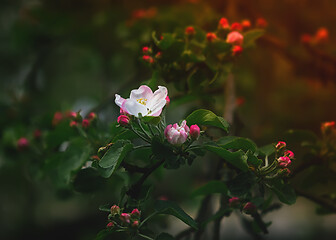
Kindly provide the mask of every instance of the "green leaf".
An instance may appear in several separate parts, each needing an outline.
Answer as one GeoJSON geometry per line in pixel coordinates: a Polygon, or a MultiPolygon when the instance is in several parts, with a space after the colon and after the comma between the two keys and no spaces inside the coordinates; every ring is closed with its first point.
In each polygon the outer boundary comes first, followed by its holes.
{"type": "Polygon", "coordinates": [[[198,228],[197,223],[174,202],[170,201],[166,201],[158,200],[155,205],[155,208],[157,212],[161,214],[165,214],[172,215],[176,217],[188,225],[197,230],[198,228]]]}
{"type": "Polygon", "coordinates": [[[216,154],[222,158],[226,161],[230,163],[234,166],[238,168],[243,171],[247,171],[249,168],[247,162],[247,155],[241,150],[235,152],[231,152],[221,147],[210,145],[205,145],[204,148],[216,154]]]}
{"type": "Polygon", "coordinates": [[[226,195],[227,195],[228,191],[228,189],[225,183],[221,181],[217,181],[213,180],[215,181],[211,181],[194,191],[192,194],[193,197],[201,195],[206,195],[216,193],[220,193],[226,195]]]}
{"type": "Polygon", "coordinates": [[[156,125],[161,121],[161,117],[160,116],[154,117],[156,116],[144,116],[146,117],[142,117],[141,119],[144,123],[153,124],[151,125],[156,125]]]}
{"type": "Polygon", "coordinates": [[[235,178],[227,182],[227,185],[232,196],[243,197],[247,194],[248,194],[250,190],[255,183],[256,182],[256,178],[254,174],[250,172],[243,172],[239,174],[235,177],[235,178]]]}
{"type": "Polygon", "coordinates": [[[162,49],[164,50],[168,48],[174,43],[175,39],[173,35],[174,34],[167,33],[163,33],[162,36],[163,37],[161,41],[159,41],[158,46],[162,49]]]}
{"type": "Polygon", "coordinates": [[[249,150],[253,152],[256,152],[257,148],[256,144],[251,140],[246,138],[231,136],[227,136],[218,140],[217,143],[220,146],[226,149],[233,149],[237,150],[241,149],[245,151],[247,151],[249,150]]]}
{"type": "Polygon", "coordinates": [[[167,233],[161,233],[154,239],[157,240],[175,240],[175,238],[171,235],[167,233]]]}
{"type": "Polygon", "coordinates": [[[253,46],[254,46],[256,40],[262,36],[266,32],[262,29],[252,29],[254,30],[247,31],[244,35],[244,39],[243,48],[247,48],[253,46]]]}
{"type": "Polygon", "coordinates": [[[99,166],[103,168],[107,168],[111,170],[111,175],[118,167],[127,154],[132,150],[133,146],[128,140],[119,140],[111,146],[107,152],[104,155],[99,162],[99,166]]]}
{"type": "Polygon", "coordinates": [[[200,109],[193,112],[186,118],[188,125],[192,125],[194,124],[201,125],[212,126],[220,128],[226,131],[227,133],[229,126],[228,122],[221,117],[208,110],[202,109],[200,109]]]}
{"type": "Polygon", "coordinates": [[[275,151],[275,146],[273,144],[269,144],[269,145],[264,146],[258,149],[260,155],[261,154],[265,156],[269,156],[272,155],[275,151]]]}
{"type": "Polygon", "coordinates": [[[292,205],[293,204],[296,202],[296,195],[294,189],[287,183],[286,183],[281,179],[273,179],[269,181],[269,185],[271,189],[277,196],[280,201],[286,204],[292,205]]]}
{"type": "Polygon", "coordinates": [[[254,167],[258,167],[264,162],[256,156],[250,151],[249,151],[246,153],[248,158],[247,161],[248,164],[253,166],[254,167]]]}

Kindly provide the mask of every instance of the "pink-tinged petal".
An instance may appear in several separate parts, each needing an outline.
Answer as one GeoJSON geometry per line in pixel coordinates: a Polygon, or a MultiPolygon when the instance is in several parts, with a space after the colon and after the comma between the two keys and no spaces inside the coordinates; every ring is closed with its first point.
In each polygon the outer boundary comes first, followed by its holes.
{"type": "Polygon", "coordinates": [[[183,128],[186,126],[186,120],[183,120],[181,123],[180,127],[183,128]]]}
{"type": "Polygon", "coordinates": [[[174,125],[173,123],[173,128],[177,129],[178,128],[179,128],[178,124],[176,122],[174,125]]]}
{"type": "Polygon", "coordinates": [[[152,97],[148,99],[147,106],[152,112],[156,112],[161,108],[163,108],[166,103],[166,99],[168,92],[166,87],[160,86],[159,86],[157,90],[154,93],[152,97]]]}
{"type": "Polygon", "coordinates": [[[148,114],[148,110],[147,110],[146,106],[143,105],[135,101],[128,99],[124,102],[123,107],[124,105],[123,109],[125,109],[129,114],[134,116],[137,117],[139,116],[139,112],[140,114],[141,112],[142,116],[146,116],[148,114]]]}
{"type": "Polygon", "coordinates": [[[159,116],[161,114],[162,110],[162,107],[159,111],[148,114],[148,116],[159,116]]]}
{"type": "Polygon", "coordinates": [[[118,105],[121,109],[122,107],[122,106],[126,100],[127,99],[122,98],[120,95],[116,94],[115,95],[115,101],[116,105],[118,105]]]}
{"type": "Polygon", "coordinates": [[[153,104],[150,105],[152,106],[148,106],[148,104],[145,106],[152,112],[148,115],[151,116],[157,116],[161,114],[162,110],[166,103],[166,100],[164,99],[160,101],[153,104]]]}
{"type": "Polygon", "coordinates": [[[141,99],[141,98],[149,100],[150,99],[153,97],[153,93],[151,89],[148,86],[144,85],[143,85],[138,88],[139,89],[133,90],[132,90],[130,95],[130,99],[136,101],[137,99],[141,99]]]}
{"type": "Polygon", "coordinates": [[[170,124],[165,128],[164,133],[164,134],[167,138],[168,135],[167,134],[172,127],[172,124],[170,124]]]}

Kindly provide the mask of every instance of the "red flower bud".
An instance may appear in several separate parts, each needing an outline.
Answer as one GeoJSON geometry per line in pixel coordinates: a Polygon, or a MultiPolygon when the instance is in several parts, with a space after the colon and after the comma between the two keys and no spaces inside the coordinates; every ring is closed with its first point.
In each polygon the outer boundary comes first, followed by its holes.
{"type": "Polygon", "coordinates": [[[114,227],[114,223],[113,222],[109,222],[106,226],[107,228],[111,228],[114,227]]]}
{"type": "Polygon", "coordinates": [[[239,23],[237,22],[233,22],[235,23],[232,23],[230,30],[233,31],[242,31],[243,30],[243,26],[239,23]]]}
{"type": "Polygon", "coordinates": [[[155,58],[160,59],[162,56],[162,52],[157,52],[157,55],[156,53],[155,58]]]}
{"type": "Polygon", "coordinates": [[[252,202],[248,202],[244,205],[243,210],[243,212],[247,214],[252,214],[256,212],[256,207],[252,202]]]}
{"type": "Polygon", "coordinates": [[[142,49],[142,52],[145,54],[151,54],[152,53],[152,49],[150,47],[146,46],[145,45],[142,49]]]}
{"type": "Polygon", "coordinates": [[[195,31],[194,27],[190,26],[188,26],[187,28],[186,26],[185,33],[187,35],[194,35],[195,33],[195,31]]]}
{"type": "Polygon", "coordinates": [[[120,115],[117,120],[117,121],[119,124],[120,125],[124,127],[128,126],[129,125],[130,119],[128,116],[124,115],[120,115]]]}
{"type": "Polygon", "coordinates": [[[166,101],[166,105],[167,107],[170,103],[170,99],[168,95],[165,99],[166,101]]]}
{"type": "Polygon", "coordinates": [[[301,35],[300,41],[304,44],[310,44],[312,41],[312,36],[308,34],[305,34],[301,35]]]}
{"type": "Polygon", "coordinates": [[[29,146],[30,145],[28,139],[24,137],[21,137],[17,142],[17,146],[18,150],[22,151],[27,149],[29,146]]]}
{"type": "Polygon", "coordinates": [[[93,112],[91,112],[89,113],[87,118],[90,120],[93,120],[97,118],[97,114],[93,112]]]}
{"type": "Polygon", "coordinates": [[[198,125],[194,124],[196,125],[192,125],[190,126],[190,130],[189,134],[190,136],[193,140],[197,140],[199,138],[200,134],[200,127],[199,129],[198,125]]]}
{"type": "Polygon", "coordinates": [[[142,58],[145,62],[152,63],[154,62],[154,60],[151,56],[147,55],[144,55],[142,58]]]}
{"type": "Polygon", "coordinates": [[[278,161],[280,167],[284,168],[288,167],[291,163],[291,161],[289,157],[285,157],[284,155],[284,157],[280,157],[276,160],[278,161]]]}
{"type": "Polygon", "coordinates": [[[69,124],[70,127],[74,127],[78,125],[79,124],[75,121],[71,121],[69,124]]]}
{"type": "Polygon", "coordinates": [[[260,28],[266,28],[268,24],[268,23],[265,19],[260,17],[260,19],[259,17],[256,21],[256,26],[260,28]]]}
{"type": "Polygon", "coordinates": [[[68,111],[67,113],[66,111],[66,117],[69,118],[75,119],[77,117],[77,113],[72,111],[68,111]]]}
{"type": "Polygon", "coordinates": [[[276,147],[278,150],[286,147],[286,143],[282,141],[279,141],[276,145],[276,147]]]}
{"type": "Polygon", "coordinates": [[[229,206],[232,208],[238,208],[240,205],[240,199],[237,197],[233,197],[229,199],[229,206]]]}
{"type": "Polygon", "coordinates": [[[225,18],[221,18],[219,21],[218,28],[223,29],[230,29],[230,26],[228,20],[225,18]]]}
{"type": "Polygon", "coordinates": [[[214,33],[210,32],[206,34],[207,41],[212,42],[217,39],[217,35],[214,33]]]}
{"type": "Polygon", "coordinates": [[[315,35],[315,39],[316,43],[324,43],[328,41],[329,39],[329,32],[327,28],[326,28],[323,27],[318,29],[315,35]]]}
{"type": "Polygon", "coordinates": [[[288,150],[284,152],[284,156],[291,158],[289,159],[294,159],[294,153],[292,151],[288,150]]]}
{"type": "Polygon", "coordinates": [[[63,118],[63,114],[60,112],[55,112],[52,122],[52,125],[55,126],[57,125],[61,122],[63,118]]]}
{"type": "Polygon", "coordinates": [[[82,122],[82,127],[84,128],[88,128],[90,125],[90,121],[87,119],[83,119],[82,122]]]}
{"type": "Polygon", "coordinates": [[[233,45],[232,52],[232,56],[238,56],[243,52],[243,48],[241,46],[237,45],[235,45],[234,47],[233,45]]]}
{"type": "Polygon", "coordinates": [[[135,221],[132,223],[132,227],[133,227],[137,228],[139,225],[139,221],[135,220],[137,221],[135,221]]]}
{"type": "Polygon", "coordinates": [[[332,122],[323,122],[321,125],[321,130],[323,134],[325,134],[331,132],[334,128],[335,130],[335,121],[330,121],[332,122]]]}
{"type": "Polygon", "coordinates": [[[136,208],[137,209],[133,209],[131,213],[131,216],[138,217],[140,217],[140,211],[136,208]]]}
{"type": "Polygon", "coordinates": [[[242,26],[244,30],[249,29],[251,26],[251,22],[248,20],[243,20],[241,23],[242,26]]]}

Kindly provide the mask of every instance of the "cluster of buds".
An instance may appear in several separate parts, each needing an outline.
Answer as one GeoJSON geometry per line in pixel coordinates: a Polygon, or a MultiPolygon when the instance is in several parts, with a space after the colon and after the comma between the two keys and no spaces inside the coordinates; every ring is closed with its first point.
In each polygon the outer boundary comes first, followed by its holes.
{"type": "Polygon", "coordinates": [[[164,134],[168,142],[172,144],[173,145],[177,145],[177,146],[181,145],[187,141],[188,137],[190,137],[192,141],[193,140],[197,140],[199,138],[200,134],[200,129],[197,125],[193,125],[189,128],[186,123],[186,120],[183,120],[180,126],[177,123],[168,125],[165,129],[164,134]]]}
{"type": "Polygon", "coordinates": [[[281,156],[277,158],[278,166],[284,169],[280,171],[281,173],[287,176],[290,174],[290,170],[286,167],[290,166],[291,162],[294,158],[294,153],[286,148],[286,143],[282,141],[279,141],[276,145],[276,149],[278,157],[279,155],[281,156]]]}
{"type": "Polygon", "coordinates": [[[237,197],[233,197],[229,199],[229,206],[230,208],[239,209],[246,214],[248,214],[250,215],[256,212],[257,211],[257,207],[251,202],[242,201],[240,198],[237,197]]]}
{"type": "Polygon", "coordinates": [[[74,113],[77,114],[77,117],[74,118],[74,120],[70,121],[69,126],[71,127],[75,127],[79,125],[81,121],[81,126],[85,129],[89,127],[92,123],[94,121],[97,119],[97,114],[93,112],[90,112],[87,117],[81,120],[78,113],[74,113]]]}
{"type": "Polygon", "coordinates": [[[115,205],[113,205],[110,210],[110,214],[108,216],[108,221],[109,221],[106,227],[109,228],[119,227],[121,228],[128,227],[132,228],[136,228],[139,226],[140,222],[140,217],[141,213],[140,212],[137,208],[133,209],[131,213],[122,212],[122,211],[119,206],[115,205]]]}
{"type": "Polygon", "coordinates": [[[143,57],[142,55],[142,59],[145,63],[146,62],[150,64],[152,64],[156,61],[154,60],[157,59],[161,58],[162,54],[161,52],[158,52],[154,55],[152,48],[147,46],[144,46],[142,49],[143,57]]]}
{"type": "Polygon", "coordinates": [[[323,44],[327,42],[328,42],[329,38],[329,32],[327,28],[323,27],[322,27],[318,29],[317,30],[314,35],[306,34],[302,34],[301,37],[301,42],[304,44],[314,45],[323,44]]]}

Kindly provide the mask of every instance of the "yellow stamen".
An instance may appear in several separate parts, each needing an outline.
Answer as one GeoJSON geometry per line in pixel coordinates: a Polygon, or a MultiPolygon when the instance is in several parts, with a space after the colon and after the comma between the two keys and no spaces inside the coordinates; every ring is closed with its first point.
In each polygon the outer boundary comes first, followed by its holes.
{"type": "Polygon", "coordinates": [[[147,99],[143,98],[139,98],[141,99],[137,99],[136,101],[141,104],[144,105],[146,105],[147,99]]]}

